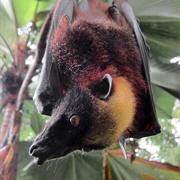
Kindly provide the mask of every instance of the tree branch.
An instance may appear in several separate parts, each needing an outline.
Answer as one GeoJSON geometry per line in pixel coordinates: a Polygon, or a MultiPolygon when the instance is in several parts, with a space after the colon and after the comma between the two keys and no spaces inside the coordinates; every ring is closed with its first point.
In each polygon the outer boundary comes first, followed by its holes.
{"type": "Polygon", "coordinates": [[[7,106],[5,115],[4,116],[3,122],[0,133],[0,148],[1,148],[6,145],[8,138],[9,131],[10,125],[10,121],[12,113],[15,109],[15,106],[11,103],[10,102],[7,106]]]}

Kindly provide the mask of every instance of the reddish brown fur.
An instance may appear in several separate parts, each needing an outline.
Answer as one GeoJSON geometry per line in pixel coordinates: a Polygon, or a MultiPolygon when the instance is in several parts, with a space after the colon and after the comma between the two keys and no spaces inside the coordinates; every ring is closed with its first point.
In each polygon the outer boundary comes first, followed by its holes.
{"type": "Polygon", "coordinates": [[[140,54],[135,41],[129,30],[120,27],[115,23],[109,20],[105,19],[101,19],[101,22],[88,21],[81,19],[75,21],[72,26],[65,35],[59,44],[58,50],[54,54],[54,58],[57,58],[58,64],[60,70],[63,75],[61,78],[64,82],[64,86],[68,88],[69,87],[76,82],[80,85],[82,89],[88,90],[90,85],[100,80],[107,73],[116,76],[123,76],[133,85],[134,94],[136,94],[137,102],[137,107],[136,120],[137,124],[139,124],[138,120],[145,118],[144,111],[148,106],[146,99],[147,93],[147,86],[141,74],[142,64],[140,54]]]}
{"type": "Polygon", "coordinates": [[[52,38],[51,43],[52,50],[56,51],[60,45],[59,43],[60,43],[64,36],[67,32],[69,27],[69,21],[67,16],[63,16],[60,20],[58,28],[56,29],[54,33],[52,38]]]}

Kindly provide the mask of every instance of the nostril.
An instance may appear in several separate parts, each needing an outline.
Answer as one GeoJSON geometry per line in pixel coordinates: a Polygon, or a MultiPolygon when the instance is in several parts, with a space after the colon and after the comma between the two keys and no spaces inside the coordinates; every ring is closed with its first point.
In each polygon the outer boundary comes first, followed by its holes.
{"type": "Polygon", "coordinates": [[[42,165],[46,160],[47,159],[46,154],[43,153],[40,145],[39,147],[37,144],[32,144],[30,148],[29,149],[29,154],[31,157],[32,155],[34,159],[34,163],[38,165],[42,165]]]}
{"type": "Polygon", "coordinates": [[[32,145],[29,150],[29,155],[32,156],[34,155],[36,149],[38,149],[38,146],[36,145],[32,145]]]}

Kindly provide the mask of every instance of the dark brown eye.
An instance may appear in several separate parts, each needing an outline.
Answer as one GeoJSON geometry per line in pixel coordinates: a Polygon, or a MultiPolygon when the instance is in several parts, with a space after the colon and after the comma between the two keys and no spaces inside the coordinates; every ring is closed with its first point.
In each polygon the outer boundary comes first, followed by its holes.
{"type": "Polygon", "coordinates": [[[70,118],[70,122],[73,127],[77,127],[79,125],[80,121],[80,117],[76,115],[74,115],[70,118]]]}
{"type": "Polygon", "coordinates": [[[95,84],[92,89],[92,93],[101,99],[104,100],[108,99],[108,97],[110,97],[112,90],[112,78],[110,74],[106,74],[99,83],[95,84]]]}
{"type": "Polygon", "coordinates": [[[99,89],[99,97],[103,100],[107,99],[110,95],[112,88],[112,79],[111,75],[107,74],[103,77],[103,78],[100,84],[99,89]]]}

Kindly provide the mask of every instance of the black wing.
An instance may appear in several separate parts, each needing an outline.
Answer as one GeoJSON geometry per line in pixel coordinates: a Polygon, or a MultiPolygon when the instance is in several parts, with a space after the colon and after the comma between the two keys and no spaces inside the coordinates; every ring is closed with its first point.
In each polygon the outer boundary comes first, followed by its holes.
{"type": "Polygon", "coordinates": [[[59,71],[57,70],[57,66],[55,60],[52,59],[51,41],[51,37],[52,37],[55,30],[58,26],[60,20],[62,16],[66,15],[69,17],[70,21],[71,22],[73,18],[73,0],[58,0],[58,1],[54,10],[52,21],[46,48],[45,53],[43,59],[43,64],[39,82],[33,98],[37,108],[39,112],[40,113],[48,115],[51,115],[52,111],[53,108],[56,102],[56,101],[61,99],[61,83],[59,77],[59,71]]]}
{"type": "MultiPolygon", "coordinates": [[[[157,116],[152,93],[151,81],[149,69],[149,61],[148,63],[149,57],[149,47],[146,43],[142,32],[139,26],[139,24],[136,17],[135,16],[131,7],[127,2],[127,0],[114,0],[113,3],[112,8],[114,8],[113,14],[112,12],[113,19],[117,21],[119,19],[124,18],[122,17],[121,16],[121,12],[132,29],[134,33],[141,55],[143,63],[142,68],[142,72],[144,79],[147,83],[147,84],[149,91],[149,114],[146,116],[149,116],[150,121],[147,121],[141,128],[136,130],[132,132],[130,132],[130,137],[139,138],[157,134],[158,133],[160,133],[160,126],[158,122],[157,116]]],[[[138,122],[143,122],[143,120],[141,121],[138,122]]]]}

